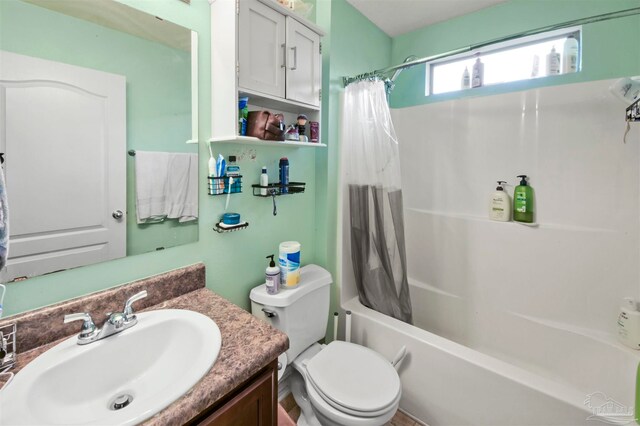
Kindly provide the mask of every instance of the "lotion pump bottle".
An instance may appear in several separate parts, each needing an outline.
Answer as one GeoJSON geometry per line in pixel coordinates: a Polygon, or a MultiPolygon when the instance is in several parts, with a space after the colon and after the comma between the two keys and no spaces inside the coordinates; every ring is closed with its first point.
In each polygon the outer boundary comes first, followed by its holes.
{"type": "Polygon", "coordinates": [[[527,175],[520,175],[517,177],[521,178],[519,185],[514,189],[513,214],[514,221],[529,223],[534,223],[534,206],[533,191],[532,187],[527,184],[527,175]]]}
{"type": "Polygon", "coordinates": [[[273,254],[266,257],[268,259],[270,258],[269,266],[266,269],[266,290],[268,294],[275,294],[279,292],[280,288],[280,268],[276,266],[274,259],[274,255],[273,254]]]}
{"type": "Polygon", "coordinates": [[[618,339],[624,344],[636,350],[640,350],[640,312],[638,312],[635,300],[629,297],[623,299],[618,318],[618,339]]]}
{"type": "Polygon", "coordinates": [[[564,44],[562,72],[566,74],[567,73],[573,73],[578,71],[578,64],[579,44],[577,40],[574,35],[570,35],[566,40],[564,44]]]}
{"type": "Polygon", "coordinates": [[[471,84],[473,88],[480,87],[484,85],[484,65],[481,61],[479,55],[478,55],[472,69],[472,80],[471,84]]]}
{"type": "Polygon", "coordinates": [[[267,191],[268,181],[267,167],[263,165],[261,172],[259,185],[261,186],[260,191],[260,196],[264,196],[268,195],[267,191]]]}
{"type": "Polygon", "coordinates": [[[547,56],[547,75],[555,75],[560,74],[561,63],[560,62],[560,53],[556,53],[555,45],[547,56]]]}
{"type": "Polygon", "coordinates": [[[497,181],[498,185],[495,192],[492,195],[490,201],[490,207],[489,216],[491,220],[506,222],[511,219],[511,201],[509,195],[505,192],[503,187],[506,182],[504,181],[497,181]]]}
{"type": "Polygon", "coordinates": [[[470,75],[467,67],[466,66],[461,79],[461,88],[462,90],[471,88],[470,75]]]}

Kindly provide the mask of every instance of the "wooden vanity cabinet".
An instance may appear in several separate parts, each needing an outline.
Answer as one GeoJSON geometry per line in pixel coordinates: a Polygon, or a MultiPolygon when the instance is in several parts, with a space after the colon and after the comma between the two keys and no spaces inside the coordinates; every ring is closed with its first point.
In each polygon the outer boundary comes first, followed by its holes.
{"type": "Polygon", "coordinates": [[[206,426],[277,426],[277,405],[278,401],[277,378],[277,359],[270,364],[219,401],[207,409],[197,417],[188,423],[191,425],[206,426]]]}

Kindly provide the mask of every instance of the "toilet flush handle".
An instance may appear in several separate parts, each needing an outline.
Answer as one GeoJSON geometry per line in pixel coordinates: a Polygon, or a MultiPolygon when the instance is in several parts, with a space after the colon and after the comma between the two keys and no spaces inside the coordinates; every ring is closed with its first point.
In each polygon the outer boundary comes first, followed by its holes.
{"type": "Polygon", "coordinates": [[[277,317],[277,313],[275,311],[269,310],[265,308],[262,308],[262,310],[268,318],[270,318],[277,317]]]}

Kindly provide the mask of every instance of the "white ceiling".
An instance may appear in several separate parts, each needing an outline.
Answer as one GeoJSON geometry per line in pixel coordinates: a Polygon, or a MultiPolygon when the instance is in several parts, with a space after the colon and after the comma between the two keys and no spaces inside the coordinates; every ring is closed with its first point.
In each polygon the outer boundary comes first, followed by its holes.
{"type": "Polygon", "coordinates": [[[346,0],[357,9],[377,26],[390,36],[394,37],[414,30],[429,25],[473,12],[507,1],[508,0],[346,0]]]}

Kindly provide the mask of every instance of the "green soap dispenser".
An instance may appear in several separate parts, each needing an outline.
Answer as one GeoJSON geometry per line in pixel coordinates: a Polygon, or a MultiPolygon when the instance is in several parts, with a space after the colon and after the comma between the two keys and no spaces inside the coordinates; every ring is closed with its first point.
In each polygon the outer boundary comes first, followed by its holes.
{"type": "Polygon", "coordinates": [[[520,175],[517,177],[521,178],[519,185],[514,189],[513,214],[514,221],[526,223],[534,223],[534,207],[533,188],[527,184],[527,175],[520,175]]]}

